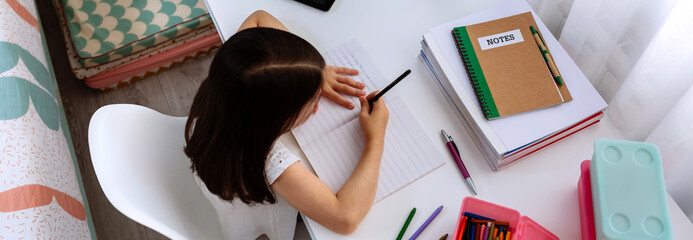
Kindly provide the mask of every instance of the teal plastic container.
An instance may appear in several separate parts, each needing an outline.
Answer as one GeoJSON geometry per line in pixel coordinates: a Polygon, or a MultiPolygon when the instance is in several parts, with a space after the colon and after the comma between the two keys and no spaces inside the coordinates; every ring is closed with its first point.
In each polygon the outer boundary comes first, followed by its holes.
{"type": "Polygon", "coordinates": [[[596,230],[597,240],[606,239],[612,240],[619,239],[635,240],[640,239],[673,239],[662,168],[662,163],[659,151],[655,145],[647,143],[605,139],[598,139],[594,144],[594,154],[590,166],[590,171],[596,230]]]}

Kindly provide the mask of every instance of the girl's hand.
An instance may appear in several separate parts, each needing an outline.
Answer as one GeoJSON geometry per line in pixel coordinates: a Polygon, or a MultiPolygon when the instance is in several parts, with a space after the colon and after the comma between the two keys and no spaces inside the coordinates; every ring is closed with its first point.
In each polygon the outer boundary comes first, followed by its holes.
{"type": "Polygon", "coordinates": [[[385,104],[383,97],[374,102],[372,110],[371,110],[367,100],[375,96],[380,91],[376,91],[365,97],[360,97],[361,107],[361,111],[359,115],[359,121],[366,140],[366,142],[375,141],[379,141],[380,143],[384,143],[385,132],[389,116],[389,111],[385,104]]]}
{"type": "Polygon", "coordinates": [[[323,78],[324,82],[322,86],[322,95],[338,104],[350,109],[354,109],[354,104],[339,94],[342,93],[358,97],[362,97],[367,94],[363,91],[365,85],[341,74],[352,75],[358,75],[358,70],[348,68],[326,65],[323,71],[323,78]]]}

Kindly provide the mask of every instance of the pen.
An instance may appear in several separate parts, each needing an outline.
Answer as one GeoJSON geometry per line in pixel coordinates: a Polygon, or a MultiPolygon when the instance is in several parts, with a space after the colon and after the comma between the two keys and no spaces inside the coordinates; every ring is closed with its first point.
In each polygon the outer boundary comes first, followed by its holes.
{"type": "Polygon", "coordinates": [[[410,213],[403,226],[401,230],[396,239],[399,240],[401,240],[405,232],[413,217],[416,211],[416,208],[413,208],[410,213]]]}
{"type": "Polygon", "coordinates": [[[445,131],[441,129],[441,132],[443,135],[447,143],[446,144],[448,148],[448,149],[456,163],[466,181],[470,187],[473,191],[474,195],[478,195],[477,189],[476,188],[465,166],[460,157],[458,149],[451,136],[447,135],[445,131]]]}
{"type": "Polygon", "coordinates": [[[372,106],[375,101],[376,101],[383,95],[398,83],[404,78],[411,73],[411,69],[407,69],[404,73],[400,75],[400,76],[372,98],[369,100],[368,101],[370,107],[372,110],[372,106]]]}
{"type": "Polygon", "coordinates": [[[545,60],[552,75],[559,86],[563,86],[562,79],[554,62],[550,54],[547,49],[543,40],[540,36],[538,32],[533,26],[530,26],[530,29],[535,40],[545,60]]]}
{"type": "Polygon", "coordinates": [[[431,222],[441,211],[443,207],[442,204],[441,206],[437,208],[434,212],[422,225],[410,238],[409,240],[415,240],[423,231],[431,222]]]}

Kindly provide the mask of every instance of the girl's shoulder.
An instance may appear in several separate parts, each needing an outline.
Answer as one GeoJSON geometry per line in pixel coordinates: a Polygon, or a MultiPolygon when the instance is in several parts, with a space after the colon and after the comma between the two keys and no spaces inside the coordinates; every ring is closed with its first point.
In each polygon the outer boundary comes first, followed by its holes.
{"type": "Polygon", "coordinates": [[[268,181],[270,185],[290,166],[301,159],[295,155],[284,146],[282,142],[278,140],[275,143],[269,153],[268,156],[265,170],[267,175],[268,181]]]}

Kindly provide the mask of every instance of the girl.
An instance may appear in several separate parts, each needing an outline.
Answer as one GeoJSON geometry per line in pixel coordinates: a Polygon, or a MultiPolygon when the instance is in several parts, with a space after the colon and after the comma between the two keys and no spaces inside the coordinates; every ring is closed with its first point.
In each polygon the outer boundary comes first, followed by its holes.
{"type": "Polygon", "coordinates": [[[335,232],[346,234],[353,232],[367,213],[374,201],[389,112],[382,98],[374,103],[371,110],[367,102],[375,92],[365,98],[364,85],[340,74],[356,75],[357,70],[327,66],[318,51],[306,41],[291,33],[276,19],[266,12],[258,11],[249,16],[240,27],[237,33],[226,41],[214,58],[207,79],[203,81],[193,102],[186,128],[186,154],[192,161],[192,169],[205,195],[216,209],[226,239],[254,239],[265,233],[271,239],[292,239],[298,211],[335,232]],[[281,135],[302,124],[314,113],[318,111],[318,99],[323,96],[349,109],[354,108],[353,104],[337,92],[359,97],[361,104],[359,120],[366,142],[361,158],[351,175],[336,194],[319,179],[298,162],[298,158],[286,149],[278,139],[281,135]]]}

